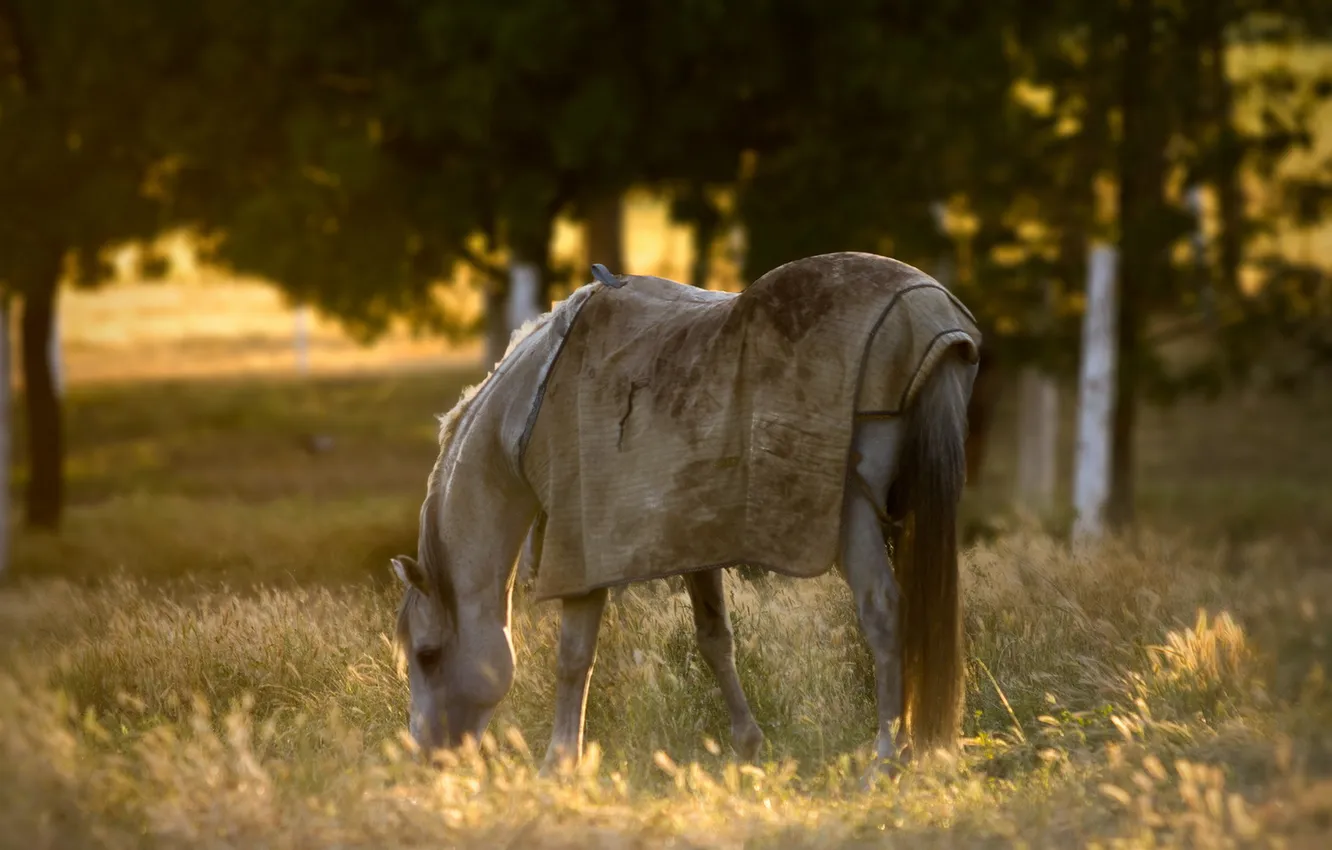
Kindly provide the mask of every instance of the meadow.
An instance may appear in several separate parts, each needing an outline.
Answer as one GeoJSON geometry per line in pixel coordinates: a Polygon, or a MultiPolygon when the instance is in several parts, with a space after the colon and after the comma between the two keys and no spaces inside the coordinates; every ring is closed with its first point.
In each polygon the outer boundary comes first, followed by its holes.
{"type": "Polygon", "coordinates": [[[12,580],[0,593],[0,847],[539,847],[1322,846],[1332,829],[1332,697],[1325,680],[1332,637],[1327,442],[1332,406],[1316,399],[1235,399],[1152,415],[1144,428],[1144,531],[1092,551],[1073,551],[1058,529],[993,513],[1009,480],[1011,433],[996,434],[992,470],[967,500],[969,540],[964,560],[970,664],[964,746],[957,757],[921,764],[872,794],[856,790],[873,727],[871,667],[840,580],[728,579],[742,676],[769,741],[758,765],[732,762],[722,701],[695,648],[687,599],[664,581],[621,595],[608,610],[587,716],[592,755],[580,774],[542,781],[534,775],[550,729],[556,609],[529,604],[519,587],[514,633],[520,674],[482,749],[439,769],[418,764],[405,733],[406,687],[388,640],[398,595],[386,558],[414,550],[416,510],[434,453],[434,419],[479,372],[450,368],[306,379],[283,377],[76,384],[69,390],[71,509],[61,535],[19,534],[12,580]],[[330,451],[308,451],[310,433],[332,437],[330,451]]]}

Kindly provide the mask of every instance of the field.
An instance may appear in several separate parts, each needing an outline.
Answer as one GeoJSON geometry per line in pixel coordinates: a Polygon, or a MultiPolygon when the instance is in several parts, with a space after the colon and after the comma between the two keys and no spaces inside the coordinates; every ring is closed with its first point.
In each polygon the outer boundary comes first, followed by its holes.
{"type": "Polygon", "coordinates": [[[608,610],[586,724],[598,752],[581,775],[541,782],[533,776],[549,731],[556,623],[551,606],[515,605],[519,677],[481,757],[462,759],[442,772],[414,763],[405,736],[406,689],[387,640],[397,599],[386,557],[414,550],[416,510],[434,453],[434,419],[478,371],[459,366],[342,376],[73,383],[69,395],[71,510],[61,536],[19,535],[13,580],[0,597],[0,847],[536,847],[1323,846],[1332,829],[1332,698],[1327,685],[1332,597],[1328,443],[1332,406],[1325,400],[1234,399],[1151,416],[1144,429],[1143,505],[1151,526],[1138,538],[1079,553],[1034,526],[989,515],[1008,482],[1010,433],[997,434],[986,485],[967,496],[968,527],[985,529],[964,554],[970,665],[965,745],[959,758],[922,765],[870,795],[855,788],[874,723],[868,657],[844,587],[832,577],[808,582],[729,579],[741,674],[769,741],[758,766],[730,762],[723,706],[694,646],[687,601],[663,582],[624,595],[608,610]],[[307,434],[332,436],[331,451],[308,452],[307,434]]]}
{"type": "MultiPolygon", "coordinates": [[[[187,233],[164,236],[157,247],[171,262],[164,281],[142,281],[134,273],[135,248],[126,248],[115,257],[118,274],[110,285],[94,289],[72,289],[62,293],[60,303],[63,360],[71,382],[83,383],[228,375],[293,374],[299,365],[294,345],[298,315],[275,288],[260,280],[234,277],[197,262],[187,233]]],[[[473,365],[483,350],[479,341],[454,344],[415,335],[401,322],[368,347],[352,340],[331,320],[316,313],[307,318],[309,372],[323,374],[439,367],[441,361],[473,365]]],[[[686,280],[693,253],[688,228],[670,223],[665,201],[643,192],[630,192],[625,199],[624,262],[638,272],[686,280]]],[[[586,272],[582,230],[569,221],[559,220],[553,238],[553,258],[586,272]]],[[[446,284],[453,306],[464,314],[482,308],[479,295],[461,274],[446,284]]],[[[735,288],[736,264],[722,245],[713,263],[713,285],[735,288]]]]}

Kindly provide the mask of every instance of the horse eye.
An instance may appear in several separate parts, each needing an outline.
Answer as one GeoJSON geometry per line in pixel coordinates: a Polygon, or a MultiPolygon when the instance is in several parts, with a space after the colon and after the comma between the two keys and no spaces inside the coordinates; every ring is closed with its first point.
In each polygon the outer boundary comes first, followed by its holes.
{"type": "Polygon", "coordinates": [[[426,669],[434,667],[440,661],[441,651],[437,648],[420,649],[417,653],[417,659],[418,663],[422,668],[426,669]]]}

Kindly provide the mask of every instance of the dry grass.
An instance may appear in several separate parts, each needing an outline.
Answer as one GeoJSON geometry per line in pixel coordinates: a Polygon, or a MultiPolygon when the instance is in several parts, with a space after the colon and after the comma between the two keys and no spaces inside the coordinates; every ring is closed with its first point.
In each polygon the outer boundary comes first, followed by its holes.
{"type": "Polygon", "coordinates": [[[1181,548],[1161,539],[1077,556],[1042,537],[1018,535],[974,550],[967,557],[968,628],[972,653],[966,747],[957,762],[913,769],[895,786],[864,795],[854,787],[873,725],[866,651],[855,629],[846,590],[837,580],[729,582],[740,645],[741,673],[770,738],[762,766],[738,768],[727,759],[721,701],[693,645],[687,601],[662,583],[625,596],[609,610],[589,708],[588,731],[599,752],[583,774],[559,782],[534,779],[532,752],[540,753],[549,730],[555,620],[549,606],[517,605],[518,682],[498,717],[485,755],[433,770],[412,762],[403,733],[405,691],[387,642],[396,590],[370,586],[258,588],[244,594],[208,587],[162,589],[141,579],[115,578],[94,589],[57,581],[28,584],[0,596],[0,755],[2,843],[25,847],[91,845],[119,847],[560,846],[986,846],[1020,840],[1031,846],[1262,846],[1324,834],[1332,811],[1332,703],[1324,684],[1332,584],[1326,575],[1297,572],[1268,552],[1240,578],[1219,578],[1220,553],[1181,548]]]}

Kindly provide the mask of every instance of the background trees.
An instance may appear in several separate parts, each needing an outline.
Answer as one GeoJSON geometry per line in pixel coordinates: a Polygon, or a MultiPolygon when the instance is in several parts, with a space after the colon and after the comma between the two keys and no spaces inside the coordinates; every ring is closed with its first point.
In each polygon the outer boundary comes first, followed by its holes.
{"type": "Polygon", "coordinates": [[[48,355],[59,284],[94,285],[108,276],[105,248],[123,241],[151,238],[169,223],[162,214],[164,166],[170,151],[152,131],[157,94],[182,56],[156,12],[166,4],[139,3],[137,8],[113,2],[63,3],[4,0],[0,4],[0,230],[0,281],[6,295],[22,299],[20,356],[27,417],[28,478],[26,516],[31,525],[50,528],[59,524],[62,502],[62,422],[48,355]]]}
{"type": "MultiPolygon", "coordinates": [[[[1185,4],[1153,0],[1046,4],[939,2],[924,5],[862,0],[829,6],[815,0],[610,4],[571,8],[545,0],[499,4],[468,0],[309,0],[272,4],[0,0],[0,205],[0,282],[23,301],[23,371],[28,413],[28,521],[53,527],[60,515],[60,417],[45,355],[58,284],[101,280],[105,247],[185,226],[199,233],[213,263],[273,280],[293,298],[336,316],[369,338],[401,315],[443,334],[489,333],[493,356],[508,338],[505,302],[514,279],[535,279],[541,303],[586,272],[553,266],[549,235],[561,216],[587,222],[594,258],[618,269],[618,199],[632,186],[665,191],[706,250],[728,220],[744,226],[748,279],[783,261],[824,250],[860,249],[892,254],[940,274],[974,307],[986,331],[986,360],[1003,374],[1030,363],[1055,376],[1073,373],[1088,242],[1107,239],[1122,251],[1114,514],[1122,523],[1132,519],[1133,434],[1138,400],[1218,387],[1263,362],[1274,333],[1287,349],[1274,363],[1329,353],[1327,270],[1272,251],[1263,228],[1323,220],[1332,186],[1327,163],[1307,156],[1298,174],[1287,167],[1331,87],[1326,70],[1279,67],[1289,51],[1258,61],[1263,49],[1325,39],[1329,14],[1306,0],[1185,4]],[[483,326],[440,306],[432,288],[465,268],[485,291],[483,326]],[[1204,199],[1203,241],[1192,200],[1204,199]],[[1185,329],[1189,358],[1177,357],[1185,329]]],[[[707,279],[707,250],[698,251],[696,283],[707,279]]]]}

